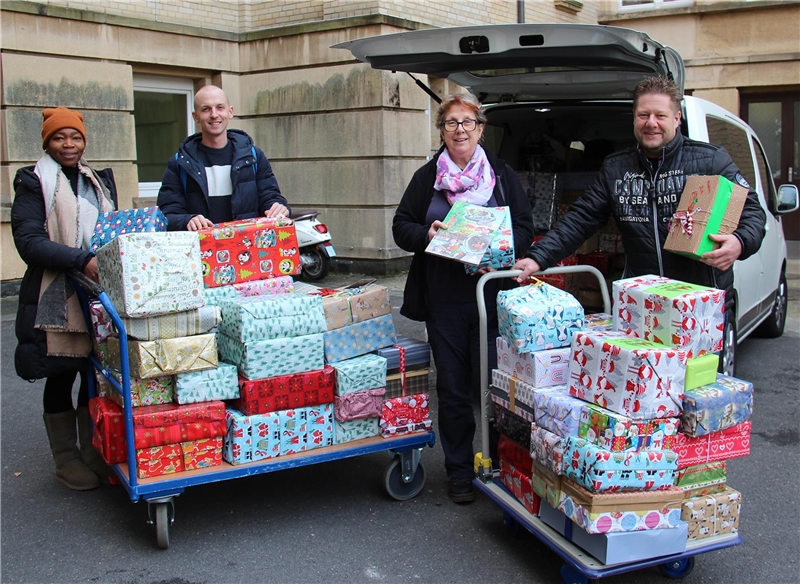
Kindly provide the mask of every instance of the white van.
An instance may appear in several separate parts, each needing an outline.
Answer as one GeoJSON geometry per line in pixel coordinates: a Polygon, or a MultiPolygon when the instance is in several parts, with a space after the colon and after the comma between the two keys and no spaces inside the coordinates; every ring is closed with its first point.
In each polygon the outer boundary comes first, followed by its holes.
{"type": "MultiPolygon", "coordinates": [[[[684,89],[684,67],[681,55],[640,32],[622,28],[594,25],[518,24],[431,29],[358,39],[336,45],[377,69],[425,74],[448,79],[475,94],[485,106],[488,122],[484,132],[484,145],[517,170],[559,172],[561,179],[584,189],[606,155],[633,145],[632,90],[644,77],[656,75],[668,76],[684,89]],[[582,152],[581,165],[576,167],[568,155],[575,148],[582,152]]],[[[798,209],[798,188],[789,184],[776,189],[760,140],[746,123],[723,108],[700,98],[684,97],[682,132],[690,138],[725,146],[749,184],[753,186],[766,213],[766,234],[759,253],[734,264],[735,318],[727,319],[721,371],[734,375],[736,342],[756,330],[767,336],[780,336],[784,329],[787,303],[786,266],[787,254],[780,215],[798,209]]]]}

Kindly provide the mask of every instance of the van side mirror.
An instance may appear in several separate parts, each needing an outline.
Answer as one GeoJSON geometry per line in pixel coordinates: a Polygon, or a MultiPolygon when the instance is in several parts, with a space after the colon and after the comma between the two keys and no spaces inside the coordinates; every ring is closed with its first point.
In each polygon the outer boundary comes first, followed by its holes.
{"type": "Polygon", "coordinates": [[[800,196],[797,186],[792,184],[782,184],[778,189],[778,203],[777,212],[781,214],[792,212],[798,209],[800,201],[800,196]]]}

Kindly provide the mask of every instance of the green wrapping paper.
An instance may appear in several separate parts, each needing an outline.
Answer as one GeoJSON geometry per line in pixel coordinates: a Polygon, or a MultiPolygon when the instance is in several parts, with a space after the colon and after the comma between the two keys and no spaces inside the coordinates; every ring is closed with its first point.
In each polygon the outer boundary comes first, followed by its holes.
{"type": "Polygon", "coordinates": [[[690,466],[679,470],[676,477],[675,485],[684,491],[684,498],[696,497],[720,492],[725,490],[727,477],[726,470],[726,462],[722,460],[708,463],[690,466]]]}
{"type": "Polygon", "coordinates": [[[748,190],[721,176],[689,176],[686,181],[677,210],[670,221],[669,230],[663,249],[688,257],[699,258],[703,254],[720,246],[709,239],[708,234],[731,234],[736,229],[747,196],[748,190]]]}

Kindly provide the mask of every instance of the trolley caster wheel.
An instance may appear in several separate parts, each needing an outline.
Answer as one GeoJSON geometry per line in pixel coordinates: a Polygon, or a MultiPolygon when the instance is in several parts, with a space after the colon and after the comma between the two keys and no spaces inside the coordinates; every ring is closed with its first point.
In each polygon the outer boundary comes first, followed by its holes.
{"type": "Polygon", "coordinates": [[[691,557],[675,560],[667,563],[661,564],[658,567],[663,575],[669,578],[676,579],[682,578],[691,573],[694,567],[695,560],[694,556],[689,556],[691,557]]]}
{"type": "Polygon", "coordinates": [[[403,501],[411,499],[418,495],[423,488],[426,479],[425,470],[423,464],[419,462],[415,471],[409,482],[404,481],[403,476],[403,471],[400,457],[394,457],[384,472],[384,486],[388,495],[392,498],[399,501],[403,501]]]}
{"type": "Polygon", "coordinates": [[[589,578],[571,566],[564,564],[560,571],[564,584],[596,584],[597,580],[589,578]]]}
{"type": "Polygon", "coordinates": [[[155,505],[155,515],[154,522],[156,530],[156,534],[157,544],[160,549],[167,549],[169,546],[169,535],[170,527],[172,522],[171,503],[159,503],[155,505]]]}
{"type": "Polygon", "coordinates": [[[503,524],[508,534],[512,537],[518,537],[521,531],[520,527],[519,522],[515,519],[508,513],[504,513],[503,518],[503,524]]]}

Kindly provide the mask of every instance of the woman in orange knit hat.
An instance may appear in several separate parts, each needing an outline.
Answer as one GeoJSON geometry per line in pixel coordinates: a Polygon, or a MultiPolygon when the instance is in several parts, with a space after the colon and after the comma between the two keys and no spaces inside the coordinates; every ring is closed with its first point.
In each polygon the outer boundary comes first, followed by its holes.
{"type": "Polygon", "coordinates": [[[44,378],[43,416],[56,469],[56,478],[72,490],[96,489],[102,479],[110,476],[110,470],[91,445],[92,428],[88,408],[88,356],[91,344],[86,324],[72,284],[66,273],[68,269],[77,269],[93,280],[98,281],[97,262],[89,246],[99,214],[114,209],[117,196],[112,170],[94,171],[83,158],[86,147],[86,131],[82,113],[63,107],[43,110],[42,139],[44,153],[35,165],[19,169],[14,180],[15,197],[11,211],[11,224],[15,244],[20,256],[28,266],[20,287],[16,329],[18,343],[15,356],[16,371],[19,376],[30,381],[44,378]],[[73,406],[72,389],[78,373],[81,377],[77,409],[73,406]]]}

